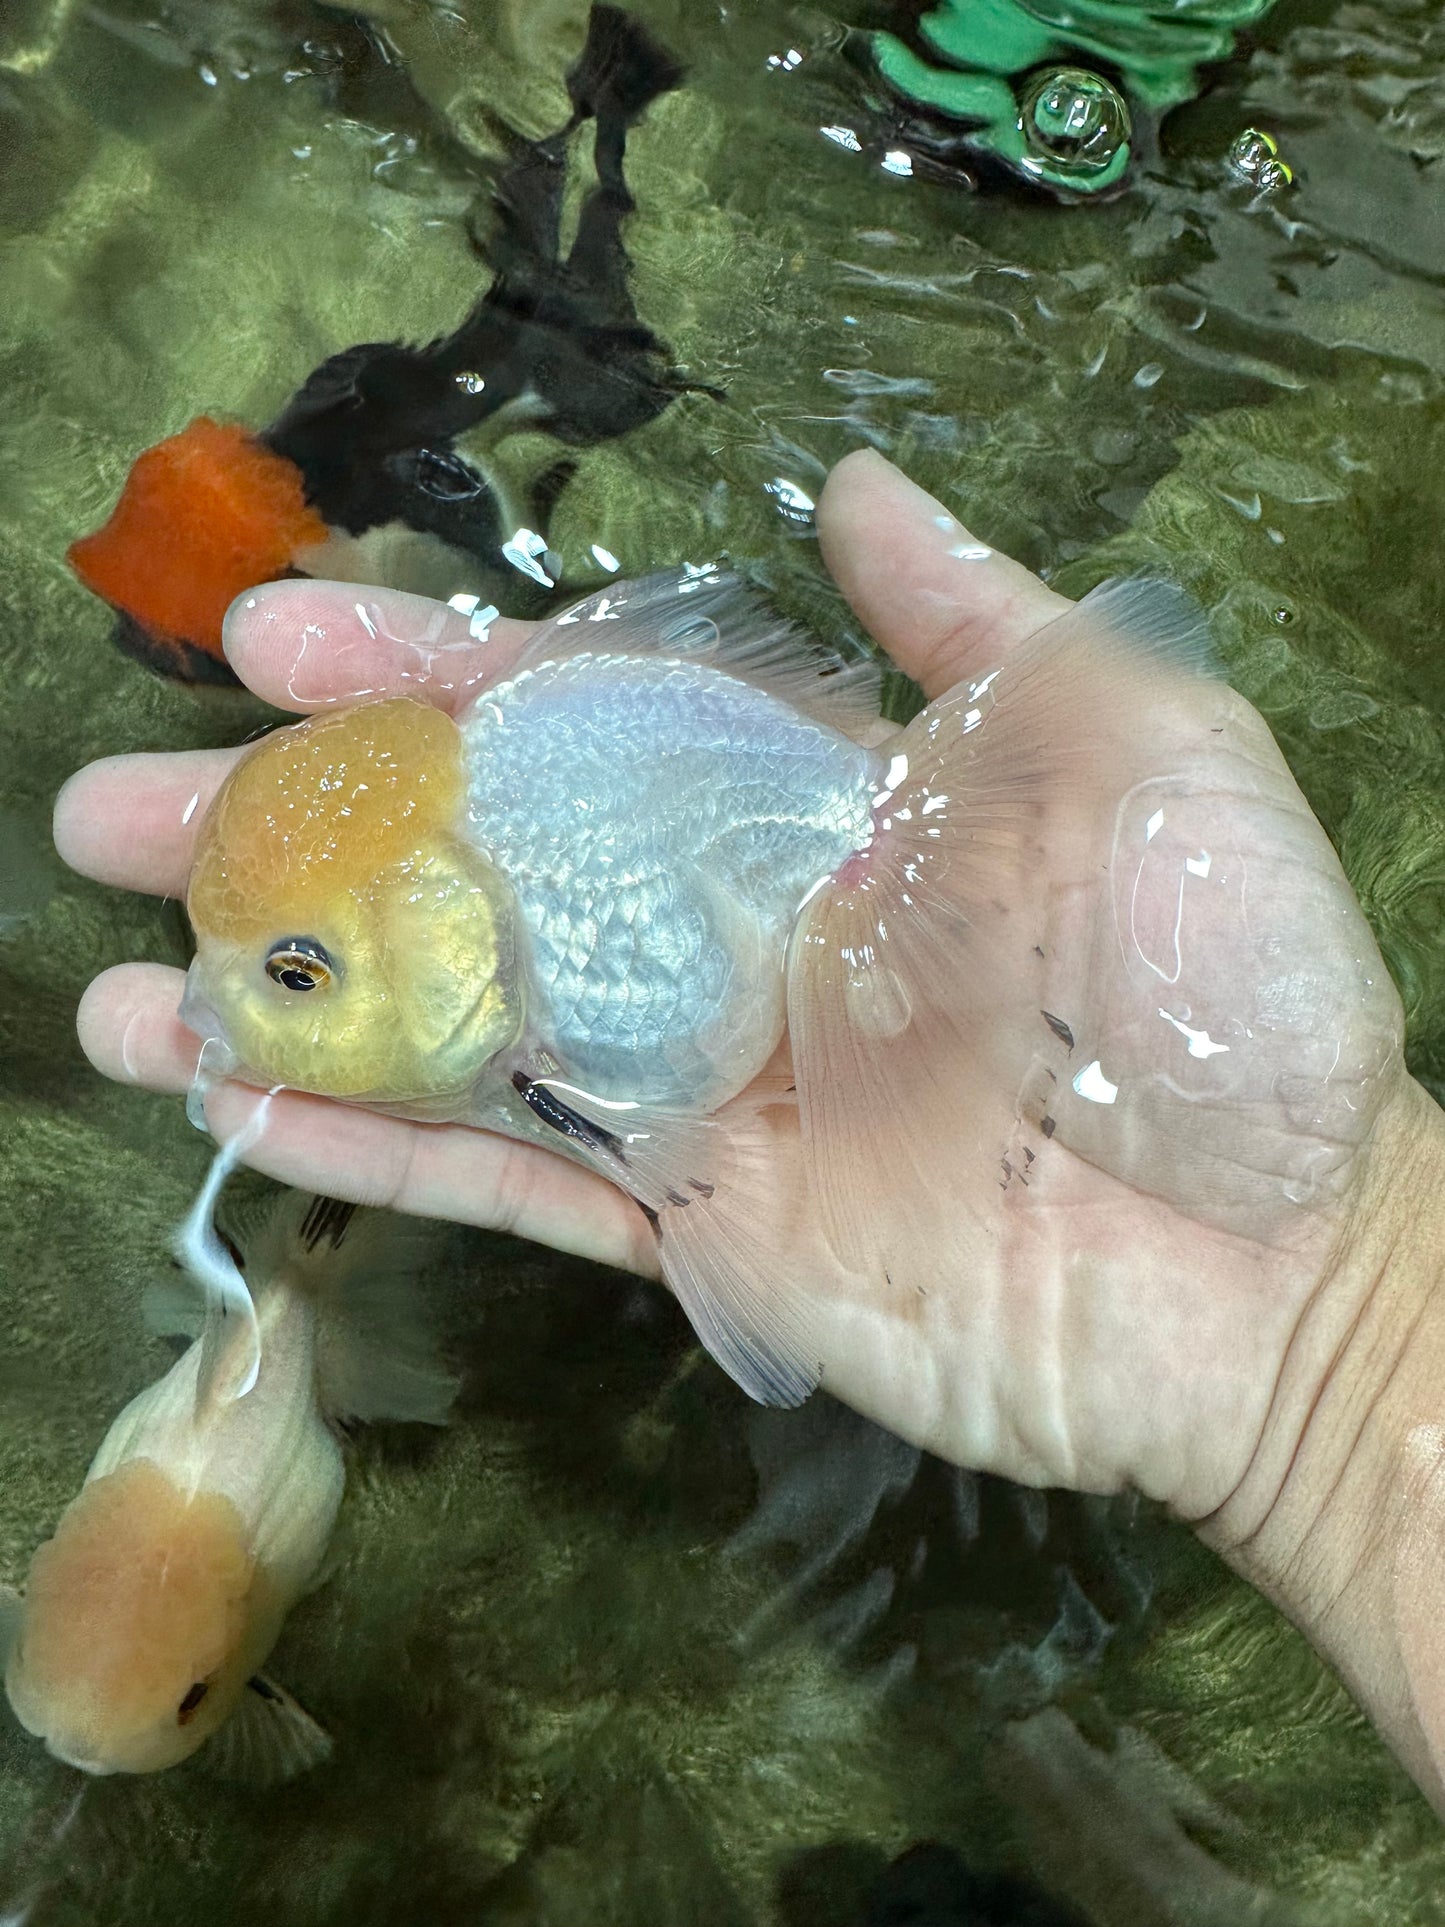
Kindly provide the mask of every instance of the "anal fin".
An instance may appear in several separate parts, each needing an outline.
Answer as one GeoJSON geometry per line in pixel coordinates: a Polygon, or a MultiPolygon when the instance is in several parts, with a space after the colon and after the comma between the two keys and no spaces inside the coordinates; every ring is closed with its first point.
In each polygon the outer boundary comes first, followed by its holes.
{"type": "Polygon", "coordinates": [[[821,1357],[810,1337],[807,1311],[789,1291],[784,1260],[761,1232],[770,1174],[769,1131],[761,1105],[739,1098],[717,1117],[694,1117],[634,1104],[606,1104],[556,1077],[533,1078],[518,1071],[512,1083],[533,1116],[556,1132],[574,1156],[628,1192],[647,1213],[657,1233],[662,1271],[706,1349],[752,1399],[769,1406],[794,1407],[805,1401],[821,1380],[821,1357]]]}

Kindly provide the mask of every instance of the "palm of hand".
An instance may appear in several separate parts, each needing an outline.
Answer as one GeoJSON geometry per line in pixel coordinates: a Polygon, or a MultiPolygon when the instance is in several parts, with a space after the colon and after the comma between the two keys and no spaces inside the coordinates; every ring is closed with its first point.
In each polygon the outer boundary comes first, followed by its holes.
{"type": "MultiPolygon", "coordinates": [[[[1342,872],[1258,716],[1220,684],[1114,668],[1087,692],[1070,751],[1028,791],[1027,821],[985,856],[976,907],[946,985],[951,1013],[913,1118],[884,1113],[880,1169],[907,1210],[890,1212],[888,1265],[840,1271],[807,1178],[797,1108],[779,1104],[761,1114],[767,1149],[752,1234],[779,1255],[833,1391],[897,1430],[961,1462],[1032,1480],[1106,1489],[1132,1482],[1196,1517],[1220,1504],[1242,1472],[1290,1334],[1338,1239],[1361,1145],[1400,1065],[1398,1003],[1342,872]]],[[[650,1232],[632,1204],[597,1178],[540,1151],[459,1129],[414,1126],[288,1094],[252,1161],[293,1183],[514,1230],[615,1263],[656,1270],[650,1232]]],[[[1002,557],[959,565],[960,528],[876,458],[853,458],[824,498],[821,532],[833,571],[870,628],[932,695],[991,667],[1067,606],[1002,557]]],[[[238,662],[254,687],[291,707],[313,707],[358,688],[419,688],[436,701],[458,700],[468,687],[468,644],[429,606],[396,597],[376,642],[355,640],[354,597],[294,584],[274,593],[239,638],[238,662]],[[351,638],[313,689],[297,689],[300,652],[315,645],[318,616],[351,638]]],[[[111,881],[173,890],[188,866],[189,836],[177,827],[185,797],[218,785],[229,758],[120,759],[77,777],[57,811],[57,841],[75,866],[111,881]]],[[[186,1087],[196,1045],[177,1021],[178,973],[131,965],[97,980],[81,1010],[81,1038],[100,1069],[158,1088],[186,1087]]],[[[255,1096],[229,1091],[212,1117],[226,1135],[255,1096]]],[[[469,658],[489,680],[509,645],[505,633],[469,658]]]]}
{"type": "Polygon", "coordinates": [[[922,972],[904,990],[913,1024],[849,1065],[845,1093],[854,1136],[832,1188],[816,1162],[802,1050],[803,1120],[775,1108],[765,1169],[772,1207],[752,1216],[755,1245],[789,1253],[788,1293],[800,1293],[827,1384],[846,1399],[950,1458],[1034,1481],[1106,1488],[1132,1482],[1199,1516],[1220,1504],[1242,1471],[1293,1327],[1330,1258],[1378,1107],[1401,1072],[1399,1002],[1335,857],[1260,718],[1220,681],[1090,639],[1088,606],[1004,650],[992,756],[1008,766],[967,802],[985,825],[944,883],[961,911],[936,954],[938,997],[922,972]]]}

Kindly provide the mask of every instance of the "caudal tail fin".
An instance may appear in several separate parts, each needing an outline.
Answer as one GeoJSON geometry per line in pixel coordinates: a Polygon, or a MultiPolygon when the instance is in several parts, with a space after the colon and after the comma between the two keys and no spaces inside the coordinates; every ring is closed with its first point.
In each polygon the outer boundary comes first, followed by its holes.
{"type": "Polygon", "coordinates": [[[610,121],[625,126],[635,121],[655,99],[680,85],[685,69],[649,31],[620,8],[596,3],[590,11],[586,42],[565,80],[576,118],[594,117],[600,122],[610,121]]]}
{"type": "Polygon", "coordinates": [[[286,1194],[246,1246],[246,1272],[256,1284],[285,1275],[314,1299],[318,1310],[317,1381],[321,1406],[331,1418],[364,1421],[389,1419],[434,1424],[446,1423],[460,1383],[441,1361],[425,1271],[436,1255],[434,1239],[418,1221],[320,1196],[286,1194]]]}

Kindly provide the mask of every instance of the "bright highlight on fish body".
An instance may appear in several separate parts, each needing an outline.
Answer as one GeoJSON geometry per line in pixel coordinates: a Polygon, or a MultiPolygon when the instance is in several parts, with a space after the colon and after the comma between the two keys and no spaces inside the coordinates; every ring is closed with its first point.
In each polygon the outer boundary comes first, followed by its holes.
{"type": "MultiPolygon", "coordinates": [[[[385,700],[325,713],[267,737],[238,763],[202,826],[188,899],[198,945],[181,1016],[232,1052],[242,1075],[423,1119],[476,1125],[558,1150],[624,1188],[654,1222],[663,1271],[709,1349],[754,1398],[796,1405],[821,1379],[816,1301],[777,1282],[803,1238],[823,1245],[835,1276],[888,1283],[888,1260],[924,1211],[940,1219],[940,1264],[947,1264],[949,1210],[975,1177],[944,1165],[990,1053],[1017,1064],[993,1086],[1020,1090],[1046,1145],[1056,1123],[1038,1089],[1045,1070],[1059,1083],[1070,1049],[1048,1022],[1045,953],[1031,930],[1001,982],[995,947],[980,943],[1037,859],[1038,822],[1073,759],[1080,819],[1108,853],[1122,780],[1161,752],[1129,737],[1141,692],[1177,694],[1181,739],[1204,741],[1228,690],[1204,675],[1203,624],[1169,584],[1111,584],[1047,627],[997,671],[947,693],[891,737],[879,721],[877,670],[818,651],[722,571],[691,569],[609,586],[537,631],[506,674],[453,718],[413,701],[385,700]],[[769,1115],[795,1115],[810,1196],[806,1223],[769,1220],[769,1115]],[[979,1036],[974,1012],[1029,1004],[1035,1007],[992,1039],[979,1036]],[[786,1039],[793,1074],[755,1085],[786,1039]]],[[[1021,1125],[1013,1111],[997,1126],[1000,1147],[1021,1125]]],[[[997,1152],[983,1152],[978,1167],[997,1183],[997,1152]]]]}
{"type": "Polygon", "coordinates": [[[176,1765],[203,1747],[214,1769],[258,1781],[282,1780],[328,1756],[327,1733],[262,1669],[293,1603],[315,1584],[341,1503],[345,1469],[335,1424],[344,1419],[396,1418],[443,1424],[457,1384],[438,1364],[416,1308],[417,1234],[403,1222],[327,1199],[287,1192],[242,1245],[257,1330],[224,1299],[186,1288],[158,1321],[193,1341],[167,1373],[130,1403],[115,1421],[51,1539],[37,1550],[6,1643],[5,1688],[16,1717],[60,1759],[91,1774],[152,1772],[176,1765]]]}
{"type": "MultiPolygon", "coordinates": [[[[566,454],[537,482],[532,502],[508,501],[488,456],[513,426],[546,432],[567,450],[615,438],[654,418],[692,384],[672,369],[665,347],[640,319],[630,296],[622,227],[634,204],[623,170],[626,134],[655,100],[681,84],[684,70],[645,28],[617,7],[593,5],[583,49],[565,79],[573,112],[564,127],[542,141],[523,143],[491,190],[495,228],[485,248],[493,282],[453,332],[423,345],[375,341],[346,348],[315,368],[272,423],[259,430],[204,414],[138,456],[106,525],[72,543],[66,559],[85,586],[116,608],[116,644],[162,675],[191,683],[237,684],[222,650],[222,620],[232,599],[259,582],[302,574],[443,594],[474,587],[480,569],[495,593],[522,585],[511,550],[526,520],[541,525],[576,463],[566,454]],[[574,240],[564,255],[560,241],[572,138],[588,119],[595,124],[596,185],[583,202],[574,240]]],[[[551,586],[532,563],[524,573],[551,586]]]]}

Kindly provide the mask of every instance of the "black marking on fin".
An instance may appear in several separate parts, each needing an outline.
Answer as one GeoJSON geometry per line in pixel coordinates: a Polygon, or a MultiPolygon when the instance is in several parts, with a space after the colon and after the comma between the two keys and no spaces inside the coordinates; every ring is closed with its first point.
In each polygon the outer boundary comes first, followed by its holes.
{"type": "Polygon", "coordinates": [[[1052,1116],[1046,1115],[1041,1120],[1041,1128],[1046,1138],[1052,1138],[1056,1128],[1056,1121],[1052,1116]]]}
{"type": "Polygon", "coordinates": [[[264,1700],[271,1702],[278,1702],[282,1697],[262,1675],[252,1675],[247,1682],[248,1687],[264,1700]]]}
{"type": "Polygon", "coordinates": [[[710,1199],[715,1193],[716,1188],[712,1183],[693,1178],[689,1178],[688,1182],[690,1187],[704,1199],[710,1199]]]}
{"type": "Polygon", "coordinates": [[[300,1225],[300,1236],[306,1252],[311,1253],[325,1240],[334,1248],[339,1247],[347,1233],[357,1208],[354,1203],[342,1201],[318,1194],[313,1199],[300,1225]]]}
{"type": "Polygon", "coordinates": [[[519,1070],[513,1073],[513,1086],[539,1119],[562,1135],[589,1149],[606,1151],[626,1165],[627,1159],[620,1136],[594,1123],[555,1096],[543,1083],[519,1070]]]}
{"type": "Polygon", "coordinates": [[[1045,1010],[1041,1013],[1052,1032],[1066,1047],[1071,1053],[1075,1046],[1075,1037],[1069,1025],[1061,1018],[1045,1010]]]}

